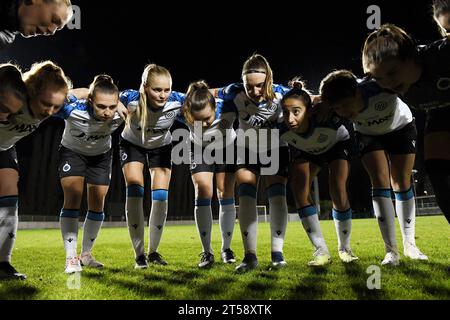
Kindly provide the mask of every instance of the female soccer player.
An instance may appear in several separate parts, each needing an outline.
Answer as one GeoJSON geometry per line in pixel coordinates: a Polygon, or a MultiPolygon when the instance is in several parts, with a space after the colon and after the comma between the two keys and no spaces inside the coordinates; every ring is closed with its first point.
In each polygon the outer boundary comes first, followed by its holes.
{"type": "Polygon", "coordinates": [[[81,266],[96,268],[102,268],[103,264],[95,260],[91,253],[93,247],[104,219],[104,202],[110,184],[112,157],[111,140],[111,134],[124,122],[116,111],[119,104],[119,91],[112,78],[106,75],[96,76],[90,86],[87,100],[77,100],[72,95],[70,100],[59,112],[57,116],[65,120],[66,125],[59,150],[59,172],[64,195],[64,206],[61,212],[60,222],[62,235],[66,252],[66,263],[65,272],[69,274],[82,271],[81,266]],[[82,249],[80,258],[77,254],[78,224],[85,180],[88,188],[88,212],[84,223],[82,249]]]}
{"type": "Polygon", "coordinates": [[[203,80],[190,84],[183,108],[183,114],[184,122],[190,130],[191,154],[191,171],[196,195],[195,218],[203,249],[199,268],[209,268],[214,262],[214,257],[211,242],[212,220],[211,201],[213,194],[213,179],[216,178],[217,190],[220,205],[219,210],[219,221],[222,238],[221,258],[224,263],[236,263],[234,254],[230,247],[235,225],[236,215],[234,192],[236,166],[234,158],[236,133],[233,129],[233,124],[236,118],[236,112],[231,103],[224,103],[216,100],[210,92],[207,84],[203,80]],[[214,159],[209,161],[203,157],[207,151],[214,159]],[[227,163],[227,154],[230,158],[231,163],[227,163]],[[197,149],[202,154],[196,154],[197,149]],[[198,157],[201,162],[197,162],[198,157]]]}
{"type": "Polygon", "coordinates": [[[261,173],[276,171],[266,177],[268,195],[270,208],[271,242],[271,254],[273,266],[283,266],[287,264],[283,256],[283,247],[287,223],[286,187],[288,174],[289,156],[289,150],[287,144],[276,141],[274,145],[270,145],[270,129],[275,128],[278,122],[282,121],[282,113],[278,103],[282,97],[289,89],[273,83],[273,74],[269,63],[262,55],[254,54],[244,63],[242,74],[243,84],[234,84],[224,88],[216,90],[215,94],[219,98],[232,103],[239,114],[239,133],[249,138],[249,143],[240,143],[238,138],[237,180],[239,200],[239,219],[245,252],[245,256],[242,263],[235,270],[239,272],[244,272],[257,267],[258,263],[256,254],[257,240],[257,225],[258,221],[256,196],[258,183],[261,173]],[[279,156],[279,163],[271,162],[267,163],[266,159],[267,155],[272,158],[279,156]],[[271,165],[277,167],[271,169],[271,165]]]}
{"type": "Polygon", "coordinates": [[[363,69],[374,78],[381,86],[398,92],[404,101],[412,107],[427,111],[427,123],[425,133],[425,166],[436,196],[437,203],[450,223],[450,127],[447,121],[450,115],[450,18],[449,1],[436,0],[434,4],[435,19],[445,34],[445,38],[424,47],[417,47],[411,37],[403,30],[393,25],[385,25],[378,31],[371,34],[366,40],[363,51],[363,69]]]}
{"type": "Polygon", "coordinates": [[[149,166],[151,178],[152,204],[149,225],[149,247],[148,262],[161,265],[168,265],[157,251],[161,238],[167,215],[168,205],[168,191],[171,175],[171,163],[172,140],[170,129],[181,110],[185,95],[172,91],[172,77],[166,68],[153,64],[146,66],[143,73],[141,85],[139,91],[129,90],[122,93],[120,97],[121,101],[130,111],[120,144],[121,152],[121,162],[126,183],[127,189],[126,212],[128,227],[136,257],[135,269],[144,269],[148,267],[147,259],[144,249],[144,227],[145,227],[143,206],[144,186],[144,176],[143,172],[145,164],[149,166]]]}
{"type": "Polygon", "coordinates": [[[313,261],[308,264],[314,266],[321,266],[331,262],[331,258],[323,236],[320,227],[317,211],[311,200],[311,186],[314,178],[327,163],[330,173],[329,185],[330,193],[333,203],[333,216],[338,237],[338,250],[340,259],[344,262],[348,263],[358,259],[352,252],[350,246],[350,238],[352,223],[352,213],[347,193],[347,181],[349,174],[350,136],[341,119],[334,114],[326,123],[319,123],[312,112],[312,103],[311,96],[300,81],[294,79],[292,83],[293,89],[286,94],[281,101],[285,122],[281,127],[281,140],[291,145],[291,163],[292,188],[296,201],[299,214],[306,232],[316,250],[313,261]]]}
{"type": "Polygon", "coordinates": [[[395,212],[391,196],[391,184],[394,190],[396,199],[396,210],[402,232],[405,256],[412,259],[425,260],[429,259],[417,248],[415,241],[415,202],[414,195],[411,185],[411,176],[415,159],[417,132],[412,114],[408,106],[394,93],[381,89],[375,81],[369,79],[358,81],[351,72],[343,70],[330,73],[321,83],[320,91],[322,99],[340,116],[353,121],[362,161],[371,179],[373,190],[373,206],[385,244],[387,254],[381,265],[399,265],[400,257],[398,251],[395,233],[395,212]]]}
{"type": "Polygon", "coordinates": [[[58,111],[66,100],[71,85],[61,68],[52,62],[46,61],[32,65],[30,70],[23,75],[23,82],[21,81],[20,70],[10,65],[0,67],[0,79],[1,83],[0,90],[1,114],[2,120],[0,124],[0,258],[0,277],[26,279],[25,275],[18,273],[11,265],[11,256],[16,236],[18,224],[18,189],[19,171],[17,158],[14,145],[21,139],[34,132],[43,121],[58,111]]]}

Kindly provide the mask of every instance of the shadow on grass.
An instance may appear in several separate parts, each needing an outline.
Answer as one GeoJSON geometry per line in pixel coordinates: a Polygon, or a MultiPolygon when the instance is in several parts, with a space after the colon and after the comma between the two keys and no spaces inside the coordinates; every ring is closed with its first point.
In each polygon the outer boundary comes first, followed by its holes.
{"type": "Polygon", "coordinates": [[[227,276],[224,276],[216,278],[210,279],[198,285],[195,289],[197,296],[202,300],[215,299],[215,297],[223,294],[227,292],[230,286],[234,284],[234,278],[227,276]]]}
{"type": "Polygon", "coordinates": [[[310,267],[307,270],[307,275],[300,279],[300,283],[296,285],[291,290],[287,296],[289,300],[311,300],[320,299],[326,292],[325,288],[325,284],[327,280],[328,269],[326,267],[320,268],[314,268],[310,267]]]}
{"type": "Polygon", "coordinates": [[[367,280],[370,275],[371,274],[367,274],[365,268],[358,262],[351,263],[344,263],[345,274],[347,275],[348,282],[353,291],[356,295],[358,300],[384,300],[388,299],[387,295],[385,291],[381,289],[369,289],[367,285],[367,280]]]}
{"type": "Polygon", "coordinates": [[[192,281],[202,276],[202,275],[199,271],[194,269],[190,270],[174,270],[165,270],[162,272],[146,274],[144,276],[144,281],[162,281],[169,285],[190,285],[192,281]]]}
{"type": "Polygon", "coordinates": [[[40,290],[33,286],[17,282],[17,280],[10,281],[0,282],[0,300],[25,300],[32,299],[38,294],[40,290]]]}
{"type": "Polygon", "coordinates": [[[145,298],[165,298],[168,291],[159,284],[155,284],[146,282],[141,282],[137,283],[130,280],[120,279],[111,279],[111,282],[115,282],[113,283],[123,288],[134,292],[141,295],[145,296],[145,298]]]}
{"type": "Polygon", "coordinates": [[[401,264],[398,268],[399,271],[403,273],[407,277],[423,281],[429,278],[432,274],[435,280],[437,275],[442,278],[444,282],[450,275],[450,271],[449,266],[444,264],[433,262],[426,262],[406,260],[401,262],[401,264]]]}

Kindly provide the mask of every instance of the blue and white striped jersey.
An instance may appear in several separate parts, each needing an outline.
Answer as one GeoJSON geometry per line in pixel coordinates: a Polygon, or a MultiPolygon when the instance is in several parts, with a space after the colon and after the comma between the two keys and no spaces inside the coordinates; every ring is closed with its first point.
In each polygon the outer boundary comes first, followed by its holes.
{"type": "Polygon", "coordinates": [[[32,112],[28,105],[26,105],[13,117],[7,121],[0,122],[0,151],[5,151],[13,147],[18,141],[27,136],[31,134],[38,129],[39,125],[44,121],[33,117],[32,112]]]}
{"type": "Polygon", "coordinates": [[[121,93],[120,98],[121,102],[126,106],[131,113],[131,117],[130,126],[126,126],[122,133],[122,138],[135,145],[147,149],[155,149],[170,144],[172,140],[170,129],[176,119],[180,114],[183,103],[184,103],[185,95],[177,92],[172,92],[167,102],[163,108],[157,109],[148,106],[147,127],[144,142],[142,138],[142,130],[140,122],[135,112],[139,104],[140,96],[140,92],[133,90],[127,90],[121,93]]]}
{"type": "Polygon", "coordinates": [[[319,155],[328,151],[341,141],[349,140],[350,136],[348,131],[344,125],[342,119],[335,115],[334,115],[325,123],[319,123],[313,115],[310,119],[310,126],[308,131],[304,133],[297,133],[294,131],[289,129],[285,123],[282,123],[280,127],[280,139],[295,148],[313,155],[319,155]]]}
{"type": "Polygon", "coordinates": [[[178,119],[185,124],[190,129],[190,141],[198,145],[206,146],[213,141],[217,141],[218,136],[223,140],[223,146],[233,143],[236,138],[236,131],[232,128],[237,116],[237,111],[235,108],[233,103],[227,102],[216,98],[216,110],[215,119],[211,126],[206,129],[202,129],[201,136],[197,130],[194,130],[194,125],[188,122],[182,117],[178,119]]]}
{"type": "MultiPolygon", "coordinates": [[[[243,84],[233,84],[226,87],[219,89],[218,94],[219,98],[233,103],[238,115],[239,123],[239,129],[246,131],[249,129],[255,129],[259,137],[260,129],[273,129],[277,127],[277,125],[283,121],[283,117],[282,110],[279,103],[283,97],[290,89],[280,85],[272,85],[275,93],[275,99],[272,101],[265,101],[258,104],[252,101],[246,94],[243,84]]],[[[267,148],[273,149],[271,148],[287,145],[282,142],[281,141],[279,146],[270,146],[271,132],[268,130],[267,141],[260,141],[249,135],[249,146],[257,146],[260,152],[266,151],[267,148]]]]}
{"type": "Polygon", "coordinates": [[[123,121],[117,112],[112,121],[107,122],[96,119],[93,108],[84,100],[74,100],[74,97],[71,98],[72,103],[65,104],[56,116],[65,120],[65,129],[62,138],[61,144],[65,147],[77,153],[87,156],[95,156],[103,154],[107,152],[111,149],[112,133],[119,128],[123,121]]]}
{"type": "Polygon", "coordinates": [[[362,91],[364,102],[364,109],[359,113],[355,119],[351,119],[354,124],[355,130],[363,134],[377,136],[386,134],[401,129],[413,121],[413,116],[409,107],[394,93],[390,91],[382,89],[374,80],[365,79],[358,81],[358,86],[362,91]]]}

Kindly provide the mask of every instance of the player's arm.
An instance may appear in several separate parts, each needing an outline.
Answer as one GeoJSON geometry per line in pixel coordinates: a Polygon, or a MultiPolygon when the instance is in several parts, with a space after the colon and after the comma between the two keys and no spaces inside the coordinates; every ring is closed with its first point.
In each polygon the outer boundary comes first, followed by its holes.
{"type": "Polygon", "coordinates": [[[74,88],[76,89],[71,89],[69,92],[69,96],[74,96],[79,100],[83,99],[87,99],[89,94],[89,89],[87,88],[74,88]]]}

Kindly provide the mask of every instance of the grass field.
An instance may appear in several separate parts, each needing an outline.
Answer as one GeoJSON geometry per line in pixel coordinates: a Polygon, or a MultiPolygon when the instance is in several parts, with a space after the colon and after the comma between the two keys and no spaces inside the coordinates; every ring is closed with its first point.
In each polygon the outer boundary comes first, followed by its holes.
{"type": "MultiPolygon", "coordinates": [[[[211,270],[198,270],[197,265],[201,246],[194,226],[167,226],[159,250],[171,265],[165,267],[153,266],[144,271],[134,271],[134,257],[127,229],[103,229],[94,250],[94,255],[107,265],[103,271],[85,269],[78,281],[73,275],[71,279],[63,273],[65,258],[59,230],[19,231],[14,256],[14,265],[29,278],[24,282],[0,282],[0,299],[187,299],[191,300],[230,299],[236,300],[251,299],[396,299],[450,299],[450,228],[443,217],[417,218],[417,244],[430,257],[430,263],[414,262],[403,258],[399,268],[381,268],[381,290],[367,290],[367,268],[372,265],[379,266],[384,254],[381,238],[375,219],[354,221],[352,238],[353,250],[360,258],[359,262],[349,265],[341,263],[335,250],[337,243],[333,222],[328,220],[321,223],[328,245],[332,250],[333,264],[322,270],[312,269],[306,265],[312,255],[312,248],[299,222],[289,224],[285,248],[285,256],[290,266],[281,270],[270,269],[270,229],[268,224],[259,224],[258,244],[260,268],[248,274],[238,275],[234,273],[234,265],[224,265],[218,262],[211,270]]],[[[238,224],[232,246],[240,260],[243,256],[238,224]]],[[[213,246],[219,261],[220,243],[219,227],[214,225],[213,246]]],[[[400,232],[397,228],[397,238],[401,244],[400,232]]]]}

